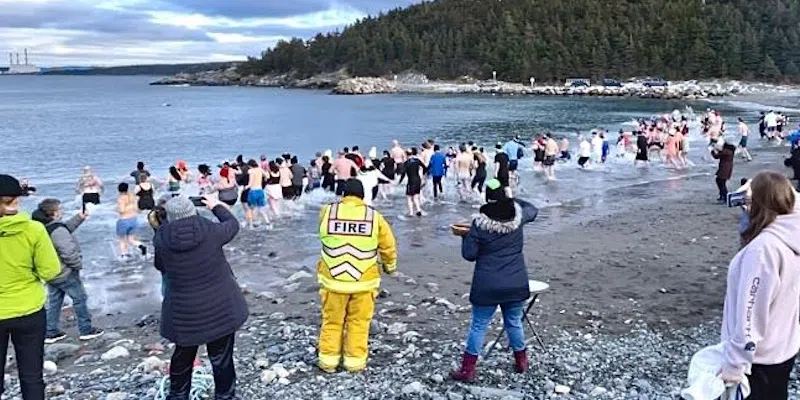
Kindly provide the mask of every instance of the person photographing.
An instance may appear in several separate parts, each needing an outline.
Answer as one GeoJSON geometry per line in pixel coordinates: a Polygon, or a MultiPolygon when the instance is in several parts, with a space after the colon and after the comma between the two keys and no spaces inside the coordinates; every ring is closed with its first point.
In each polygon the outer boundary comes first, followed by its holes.
{"type": "Polygon", "coordinates": [[[325,372],[334,373],[343,359],[344,368],[350,372],[360,372],[366,368],[368,356],[368,337],[375,304],[375,299],[381,283],[381,270],[388,275],[395,274],[397,255],[395,238],[388,223],[381,214],[364,203],[364,189],[362,183],[354,178],[344,184],[342,201],[324,206],[321,212],[319,233],[322,246],[321,258],[317,265],[317,276],[320,287],[322,314],[319,341],[318,367],[325,372]]]}
{"type": "MultiPolygon", "coordinates": [[[[16,356],[21,395],[23,400],[45,400],[45,387],[43,376],[44,343],[46,332],[46,313],[44,308],[46,297],[44,282],[53,281],[61,272],[61,263],[45,227],[20,210],[20,198],[26,194],[18,180],[11,176],[0,174],[0,255],[0,338],[0,374],[4,374],[9,341],[13,343],[16,356]]],[[[4,391],[5,379],[0,379],[0,398],[4,391]]]]}
{"type": "Polygon", "coordinates": [[[751,389],[750,400],[784,400],[788,398],[788,384],[800,343],[800,266],[800,209],[795,192],[787,177],[775,172],[761,172],[750,183],[751,197],[749,209],[749,224],[742,235],[744,245],[730,263],[729,268],[721,334],[724,352],[724,363],[718,375],[729,384],[738,384],[747,378],[751,389]]]}

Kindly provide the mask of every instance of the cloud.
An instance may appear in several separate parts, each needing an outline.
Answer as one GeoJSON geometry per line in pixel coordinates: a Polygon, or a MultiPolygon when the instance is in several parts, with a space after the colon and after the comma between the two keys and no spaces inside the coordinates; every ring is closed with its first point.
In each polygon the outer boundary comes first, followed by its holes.
{"type": "MultiPolygon", "coordinates": [[[[311,38],[317,33],[338,30],[369,14],[411,4],[417,0],[0,0],[0,53],[29,49],[33,62],[43,66],[74,65],[112,65],[240,60],[249,55],[257,55],[278,41],[294,37],[311,38]]],[[[4,57],[0,57],[0,64],[4,64],[4,57]]]]}

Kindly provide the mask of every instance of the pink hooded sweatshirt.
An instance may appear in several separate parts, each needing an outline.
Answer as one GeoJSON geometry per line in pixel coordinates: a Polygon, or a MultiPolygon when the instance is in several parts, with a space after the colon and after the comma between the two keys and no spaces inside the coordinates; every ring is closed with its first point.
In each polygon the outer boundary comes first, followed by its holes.
{"type": "Polygon", "coordinates": [[[740,376],[751,373],[751,364],[768,365],[781,364],[795,356],[800,348],[800,196],[793,214],[780,216],[735,256],[729,265],[729,269],[722,327],[722,341],[724,345],[724,373],[728,376],[740,376]]]}

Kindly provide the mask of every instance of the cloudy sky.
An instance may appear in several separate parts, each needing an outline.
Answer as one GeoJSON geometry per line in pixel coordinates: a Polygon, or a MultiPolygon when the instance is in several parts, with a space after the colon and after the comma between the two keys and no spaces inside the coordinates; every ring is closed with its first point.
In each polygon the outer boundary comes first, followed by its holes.
{"type": "Polygon", "coordinates": [[[319,32],[328,32],[349,24],[362,17],[386,10],[415,3],[420,0],[0,0],[0,65],[8,64],[7,54],[28,48],[32,63],[43,66],[88,65],[128,65],[133,64],[243,60],[247,55],[256,55],[279,40],[297,36],[307,38],[319,32]]]}

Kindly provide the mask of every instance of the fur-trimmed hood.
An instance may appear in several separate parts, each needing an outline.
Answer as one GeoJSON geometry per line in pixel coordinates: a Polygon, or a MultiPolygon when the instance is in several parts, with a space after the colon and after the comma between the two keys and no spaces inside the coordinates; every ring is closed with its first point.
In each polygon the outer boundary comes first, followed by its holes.
{"type": "Polygon", "coordinates": [[[513,219],[508,221],[498,221],[491,218],[483,212],[474,217],[474,222],[477,227],[488,232],[500,234],[507,234],[513,232],[521,227],[522,221],[523,211],[519,204],[514,203],[514,208],[515,214],[513,219]]]}

